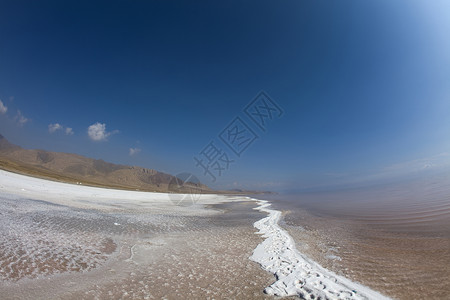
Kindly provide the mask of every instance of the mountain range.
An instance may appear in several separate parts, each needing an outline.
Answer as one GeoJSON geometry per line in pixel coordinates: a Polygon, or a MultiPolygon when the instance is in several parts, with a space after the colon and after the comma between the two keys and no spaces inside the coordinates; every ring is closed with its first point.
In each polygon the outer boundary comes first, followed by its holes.
{"type": "Polygon", "coordinates": [[[213,192],[208,186],[195,182],[182,183],[180,179],[172,175],[157,171],[153,169],[109,163],[99,159],[94,159],[75,154],[48,151],[31,149],[25,149],[11,143],[4,137],[0,134],[0,169],[37,177],[64,182],[87,185],[132,190],[136,190],[156,192],[189,192],[194,188],[196,192],[205,193],[209,193],[213,192]]]}

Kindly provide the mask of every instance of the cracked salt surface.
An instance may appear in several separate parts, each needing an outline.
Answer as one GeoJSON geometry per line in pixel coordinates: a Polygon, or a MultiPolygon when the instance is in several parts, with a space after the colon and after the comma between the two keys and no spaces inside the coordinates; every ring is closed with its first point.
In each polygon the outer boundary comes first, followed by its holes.
{"type": "Polygon", "coordinates": [[[390,299],[369,288],[338,275],[324,268],[315,262],[309,259],[296,250],[294,241],[290,235],[278,225],[281,215],[280,211],[268,208],[271,204],[267,201],[254,199],[258,204],[257,210],[268,213],[268,216],[254,223],[254,225],[259,231],[265,239],[262,243],[258,245],[250,259],[260,264],[262,268],[274,274],[276,278],[276,282],[266,288],[265,292],[270,295],[283,296],[288,296],[297,295],[305,299],[390,299]]]}

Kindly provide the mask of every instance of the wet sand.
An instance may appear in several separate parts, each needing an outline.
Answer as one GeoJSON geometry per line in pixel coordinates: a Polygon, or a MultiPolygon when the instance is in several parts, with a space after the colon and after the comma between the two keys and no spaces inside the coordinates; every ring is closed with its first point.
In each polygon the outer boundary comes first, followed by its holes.
{"type": "Polygon", "coordinates": [[[332,271],[377,290],[390,297],[401,299],[450,299],[450,187],[446,180],[432,179],[366,189],[297,195],[295,204],[290,200],[280,201],[274,206],[285,211],[283,226],[297,242],[297,249],[332,271]]]}
{"type": "Polygon", "coordinates": [[[119,201],[106,202],[102,200],[92,206],[81,198],[73,200],[74,206],[69,199],[42,200],[4,192],[8,188],[1,182],[0,199],[0,293],[2,299],[136,299],[215,298],[254,299],[267,297],[262,290],[273,281],[273,276],[261,269],[259,265],[248,258],[261,240],[252,224],[265,215],[253,209],[256,205],[254,201],[240,201],[236,198],[230,200],[234,202],[220,204],[208,203],[222,201],[199,201],[207,203],[186,207],[174,207],[170,203],[155,210],[154,204],[147,206],[142,204],[137,208],[119,201]]]}

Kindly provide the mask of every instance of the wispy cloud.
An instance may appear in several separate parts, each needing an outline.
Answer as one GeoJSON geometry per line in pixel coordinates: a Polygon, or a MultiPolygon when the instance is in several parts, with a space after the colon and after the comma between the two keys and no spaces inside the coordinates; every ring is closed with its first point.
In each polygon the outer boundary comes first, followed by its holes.
{"type": "Polygon", "coordinates": [[[450,170],[450,153],[445,152],[435,155],[397,163],[358,173],[342,173],[342,176],[330,176],[331,173],[322,174],[329,180],[324,180],[319,183],[314,183],[307,187],[314,187],[314,188],[330,186],[342,186],[347,185],[355,186],[367,184],[391,182],[397,180],[410,179],[416,177],[424,176],[450,170]]]}
{"type": "Polygon", "coordinates": [[[388,166],[383,169],[383,173],[403,174],[404,173],[419,172],[424,170],[435,169],[446,167],[450,166],[450,153],[445,152],[437,155],[399,163],[388,166]]]}
{"type": "Polygon", "coordinates": [[[4,104],[0,99],[0,112],[1,114],[5,114],[6,113],[8,108],[4,105],[4,104]]]}
{"type": "Polygon", "coordinates": [[[26,123],[30,121],[31,120],[27,118],[20,112],[22,111],[18,110],[16,115],[15,119],[21,127],[22,126],[26,124],[26,123]]]}
{"type": "Polygon", "coordinates": [[[58,123],[53,123],[55,124],[49,124],[48,127],[49,133],[54,133],[59,130],[64,131],[65,134],[68,135],[72,135],[74,134],[73,129],[69,127],[65,128],[65,127],[58,123]]]}
{"type": "Polygon", "coordinates": [[[141,149],[139,148],[129,148],[129,155],[132,156],[133,156],[141,152],[141,149]]]}
{"type": "Polygon", "coordinates": [[[61,130],[63,129],[63,125],[62,127],[59,123],[54,123],[56,124],[49,124],[48,127],[49,132],[52,133],[56,132],[57,130],[61,130]]]}
{"type": "Polygon", "coordinates": [[[91,140],[96,141],[106,141],[108,137],[119,132],[118,130],[115,130],[111,132],[107,132],[106,129],[106,125],[107,124],[103,123],[104,124],[97,122],[88,127],[88,135],[91,140]]]}
{"type": "Polygon", "coordinates": [[[72,128],[68,127],[65,129],[65,134],[68,135],[73,135],[74,133],[72,128]]]}

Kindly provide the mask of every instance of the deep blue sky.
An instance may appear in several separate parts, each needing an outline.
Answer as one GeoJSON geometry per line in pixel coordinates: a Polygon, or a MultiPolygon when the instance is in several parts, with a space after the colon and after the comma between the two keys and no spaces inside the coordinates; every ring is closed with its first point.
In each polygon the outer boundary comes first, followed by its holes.
{"type": "Polygon", "coordinates": [[[223,1],[15,1],[0,1],[0,99],[7,110],[0,108],[0,132],[11,141],[24,147],[76,153],[113,162],[145,166],[174,174],[185,171],[197,174],[200,180],[215,187],[238,187],[280,190],[380,178],[447,163],[450,145],[450,5],[442,1],[223,1]],[[243,116],[243,108],[262,90],[266,91],[284,110],[284,115],[269,124],[265,133],[253,128],[260,137],[237,159],[227,171],[212,184],[195,165],[193,158],[237,116],[243,116]],[[98,122],[106,125],[106,139],[95,141],[88,136],[88,127],[98,122]],[[49,125],[58,123],[62,128],[49,133],[49,125]],[[142,150],[130,156],[130,147],[142,150]],[[67,127],[73,129],[73,134],[64,134],[67,127]]]}

